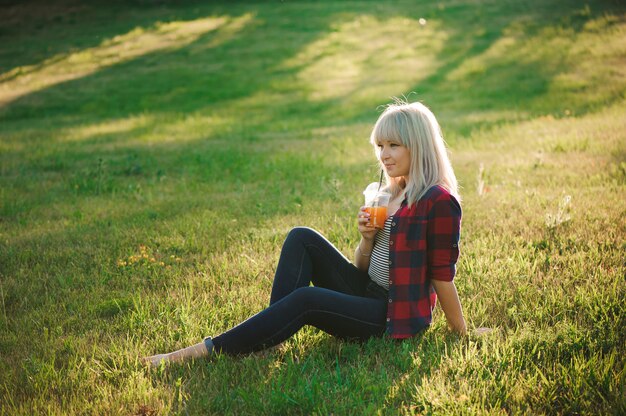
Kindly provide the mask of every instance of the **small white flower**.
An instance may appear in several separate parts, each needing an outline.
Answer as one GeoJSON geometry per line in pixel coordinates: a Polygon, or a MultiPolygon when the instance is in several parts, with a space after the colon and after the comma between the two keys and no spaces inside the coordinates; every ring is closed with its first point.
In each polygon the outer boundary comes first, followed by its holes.
{"type": "Polygon", "coordinates": [[[550,213],[546,214],[546,219],[545,223],[548,228],[552,229],[562,224],[571,220],[570,210],[571,196],[566,194],[560,202],[556,213],[552,214],[550,213]]]}
{"type": "Polygon", "coordinates": [[[479,196],[483,196],[485,192],[484,171],[484,166],[482,162],[479,166],[479,168],[477,178],[477,192],[479,196]]]}

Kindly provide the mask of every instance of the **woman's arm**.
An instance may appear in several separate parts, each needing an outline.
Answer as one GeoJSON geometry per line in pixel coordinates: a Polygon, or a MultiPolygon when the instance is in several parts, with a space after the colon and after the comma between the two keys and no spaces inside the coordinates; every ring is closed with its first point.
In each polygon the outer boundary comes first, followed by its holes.
{"type": "Polygon", "coordinates": [[[457,291],[453,280],[456,273],[456,264],[459,254],[460,231],[462,211],[459,202],[451,195],[440,195],[438,200],[434,203],[428,215],[427,237],[428,247],[428,275],[438,297],[450,328],[454,331],[464,336],[467,332],[467,328],[457,291]]]}
{"type": "Polygon", "coordinates": [[[453,281],[441,281],[433,279],[431,281],[434,288],[450,328],[454,331],[462,335],[467,334],[467,329],[456,287],[453,281]]]}
{"type": "Polygon", "coordinates": [[[362,238],[357,247],[355,251],[354,258],[354,263],[356,267],[360,270],[367,272],[368,271],[371,257],[371,253],[373,249],[373,240],[367,240],[362,238]]]}

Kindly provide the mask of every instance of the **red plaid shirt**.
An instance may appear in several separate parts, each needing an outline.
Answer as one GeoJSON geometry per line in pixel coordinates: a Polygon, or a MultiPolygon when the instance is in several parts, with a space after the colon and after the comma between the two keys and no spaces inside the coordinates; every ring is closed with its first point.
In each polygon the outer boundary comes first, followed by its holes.
{"type": "Polygon", "coordinates": [[[452,281],[456,272],[456,263],[459,253],[460,226],[462,213],[459,202],[441,186],[434,186],[416,203],[409,208],[405,198],[392,220],[389,246],[389,301],[387,313],[387,334],[393,338],[407,338],[416,334],[430,325],[432,318],[432,311],[436,303],[436,295],[431,284],[431,279],[446,281],[452,281]]]}

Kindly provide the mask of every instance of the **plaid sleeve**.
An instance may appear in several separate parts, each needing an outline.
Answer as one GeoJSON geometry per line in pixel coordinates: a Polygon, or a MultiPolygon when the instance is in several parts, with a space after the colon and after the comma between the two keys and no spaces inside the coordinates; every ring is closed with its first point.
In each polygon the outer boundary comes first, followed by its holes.
{"type": "Polygon", "coordinates": [[[460,227],[462,214],[460,205],[456,199],[448,194],[438,199],[432,206],[428,215],[427,236],[427,245],[428,277],[432,279],[444,281],[453,281],[456,271],[456,264],[459,254],[460,227]]]}

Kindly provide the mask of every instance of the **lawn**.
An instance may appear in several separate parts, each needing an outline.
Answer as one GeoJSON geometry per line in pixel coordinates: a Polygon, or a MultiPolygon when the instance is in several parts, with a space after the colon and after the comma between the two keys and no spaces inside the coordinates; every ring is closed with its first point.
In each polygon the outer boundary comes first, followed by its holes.
{"type": "Polygon", "coordinates": [[[52,1],[4,1],[0,6],[0,409],[1,415],[64,414],[625,414],[626,405],[626,6],[620,1],[314,1],[52,1]],[[425,103],[438,115],[462,189],[463,231],[456,283],[469,326],[494,328],[489,335],[458,338],[448,331],[440,310],[430,330],[405,342],[377,339],[362,343],[341,342],[311,327],[273,350],[242,357],[223,356],[150,371],[139,364],[138,357],[180,348],[230,328],[266,306],[282,241],[291,227],[303,224],[319,230],[350,258],[359,238],[355,220],[365,185],[377,179],[378,171],[368,135],[382,108],[394,95],[425,103]]]}

